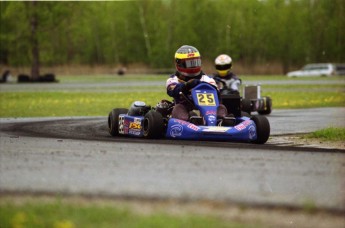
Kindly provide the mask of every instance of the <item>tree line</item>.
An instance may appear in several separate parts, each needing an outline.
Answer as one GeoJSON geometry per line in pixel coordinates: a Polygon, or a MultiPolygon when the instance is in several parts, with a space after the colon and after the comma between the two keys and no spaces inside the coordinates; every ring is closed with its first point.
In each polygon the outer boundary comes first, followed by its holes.
{"type": "Polygon", "coordinates": [[[177,48],[185,43],[197,47],[205,59],[213,60],[220,53],[228,53],[236,60],[247,64],[256,63],[279,62],[285,72],[294,65],[301,65],[311,62],[345,62],[345,0],[143,0],[139,1],[74,2],[18,1],[12,2],[0,1],[1,10],[0,59],[1,63],[13,66],[43,65],[94,64],[118,64],[143,63],[154,68],[171,68],[173,56],[177,48]]]}

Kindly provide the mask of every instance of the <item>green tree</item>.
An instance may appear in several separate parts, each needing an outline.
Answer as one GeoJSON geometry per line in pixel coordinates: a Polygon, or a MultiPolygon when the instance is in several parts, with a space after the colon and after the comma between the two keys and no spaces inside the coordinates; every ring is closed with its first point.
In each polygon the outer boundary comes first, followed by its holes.
{"type": "Polygon", "coordinates": [[[345,1],[341,0],[202,0],[142,0],[140,1],[79,2],[1,2],[0,57],[1,62],[16,66],[33,65],[32,75],[36,78],[39,73],[37,67],[40,63],[46,65],[71,64],[117,64],[144,63],[152,67],[163,68],[172,68],[173,54],[179,46],[186,44],[193,45],[200,50],[204,59],[213,60],[219,53],[228,53],[237,61],[249,65],[256,63],[280,62],[285,73],[293,66],[299,66],[309,62],[343,62],[345,58],[345,1]]]}

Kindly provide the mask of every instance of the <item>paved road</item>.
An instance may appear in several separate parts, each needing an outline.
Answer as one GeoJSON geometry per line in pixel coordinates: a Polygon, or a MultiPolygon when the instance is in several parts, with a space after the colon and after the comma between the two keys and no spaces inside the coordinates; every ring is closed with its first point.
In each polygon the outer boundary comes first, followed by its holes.
{"type": "MultiPolygon", "coordinates": [[[[132,90],[149,91],[155,90],[156,91],[162,91],[162,88],[164,88],[167,77],[162,76],[162,80],[156,81],[136,81],[114,82],[94,82],[92,83],[88,82],[82,83],[78,82],[44,83],[8,83],[0,84],[0,92],[34,91],[76,91],[80,91],[115,92],[113,91],[122,92],[120,91],[127,92],[132,90]]],[[[243,83],[250,85],[262,84],[264,89],[266,85],[329,85],[345,85],[345,80],[319,80],[315,78],[311,80],[276,80],[254,81],[248,81],[243,83]]]]}
{"type": "MultiPolygon", "coordinates": [[[[313,204],[324,209],[345,210],[345,151],[324,149],[291,147],[273,144],[259,145],[232,143],[198,142],[162,140],[147,140],[110,137],[106,131],[105,117],[99,118],[72,118],[36,120],[31,119],[21,120],[1,119],[0,132],[0,191],[23,191],[53,193],[68,193],[153,198],[202,199],[265,205],[280,205],[298,207],[313,204]]],[[[297,124],[307,130],[315,129],[315,123],[306,121],[293,122],[295,116],[309,116],[319,123],[316,127],[322,127],[329,124],[329,120],[335,119],[342,124],[344,109],[318,109],[287,111],[276,111],[269,117],[273,134],[290,133],[288,126],[297,124]],[[331,112],[334,118],[328,117],[331,112]],[[284,123],[280,125],[282,118],[284,123]]]]}
{"type": "Polygon", "coordinates": [[[273,110],[271,115],[267,116],[269,120],[271,127],[271,134],[275,135],[295,133],[303,133],[312,132],[321,129],[329,127],[345,127],[345,107],[340,107],[338,108],[318,108],[302,109],[280,110],[273,110]]]}

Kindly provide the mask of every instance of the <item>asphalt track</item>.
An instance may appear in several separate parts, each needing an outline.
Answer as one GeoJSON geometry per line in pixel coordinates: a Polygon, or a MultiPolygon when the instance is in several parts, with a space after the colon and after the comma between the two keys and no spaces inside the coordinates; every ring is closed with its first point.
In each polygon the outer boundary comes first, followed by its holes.
{"type": "Polygon", "coordinates": [[[1,119],[0,120],[0,192],[24,192],[54,194],[75,194],[152,199],[207,200],[255,205],[294,207],[303,207],[307,205],[313,205],[319,208],[340,211],[345,211],[345,150],[323,148],[307,145],[294,145],[280,141],[278,136],[298,132],[308,132],[330,126],[345,126],[345,108],[320,108],[318,109],[288,110],[274,110],[269,119],[271,126],[271,137],[265,145],[225,142],[157,140],[147,140],[134,138],[112,137],[107,133],[106,117],[1,119]]]}

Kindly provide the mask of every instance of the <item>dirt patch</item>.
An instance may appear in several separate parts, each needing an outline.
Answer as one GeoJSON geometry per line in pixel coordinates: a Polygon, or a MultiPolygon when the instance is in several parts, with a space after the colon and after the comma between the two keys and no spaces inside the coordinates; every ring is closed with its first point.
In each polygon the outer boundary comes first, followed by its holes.
{"type": "Polygon", "coordinates": [[[329,149],[336,149],[345,150],[345,142],[341,141],[329,141],[317,139],[307,138],[303,137],[306,136],[303,134],[301,135],[296,135],[276,136],[270,138],[270,142],[272,143],[276,143],[289,145],[293,146],[306,147],[322,148],[329,149]]]}

